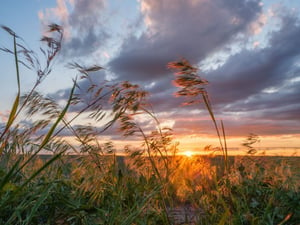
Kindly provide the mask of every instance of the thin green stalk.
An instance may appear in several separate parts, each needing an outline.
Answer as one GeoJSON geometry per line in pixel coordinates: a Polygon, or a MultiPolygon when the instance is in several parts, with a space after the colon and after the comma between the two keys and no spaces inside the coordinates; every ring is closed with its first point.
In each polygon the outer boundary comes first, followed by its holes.
{"type": "MultiPolygon", "coordinates": [[[[32,224],[32,219],[36,214],[40,206],[42,205],[49,195],[51,190],[53,187],[51,184],[45,191],[44,189],[42,193],[40,196],[35,202],[33,206],[30,211],[29,215],[27,215],[25,220],[23,223],[24,225],[28,225],[32,224]]],[[[27,209],[27,205],[28,203],[26,197],[24,200],[24,206],[21,205],[21,210],[25,210],[27,209]]],[[[16,216],[13,214],[9,220],[8,219],[7,224],[11,224],[11,220],[12,222],[16,216]]]]}
{"type": "MultiPolygon", "coordinates": [[[[2,140],[4,136],[8,131],[15,120],[16,119],[16,115],[19,105],[21,89],[20,86],[20,78],[18,61],[18,57],[16,40],[16,36],[15,34],[13,35],[14,39],[14,52],[15,64],[17,80],[17,86],[18,88],[17,95],[16,97],[13,105],[5,128],[3,132],[0,136],[0,140],[2,140]]],[[[8,136],[2,142],[2,143],[0,147],[0,155],[1,155],[5,146],[6,145],[8,136]]]]}
{"type": "Polygon", "coordinates": [[[221,121],[222,133],[224,144],[225,158],[225,162],[226,170],[228,173],[229,168],[228,155],[227,144],[225,130],[224,125],[222,119],[221,121]]]}
{"type": "MultiPolygon", "coordinates": [[[[159,179],[161,185],[162,185],[164,191],[165,193],[165,186],[164,181],[163,181],[161,176],[155,164],[155,162],[152,156],[150,151],[150,147],[146,136],[142,129],[138,126],[138,128],[143,137],[145,142],[147,146],[147,153],[151,163],[153,169],[159,179]]],[[[160,197],[161,197],[165,214],[168,215],[167,207],[166,202],[164,195],[160,191],[160,197]]],[[[167,215],[167,220],[168,224],[171,224],[168,217],[167,215]]]]}
{"type": "Polygon", "coordinates": [[[76,81],[75,81],[73,86],[67,103],[65,107],[59,116],[56,121],[52,126],[43,140],[36,152],[30,156],[31,157],[22,164],[24,165],[21,165],[17,172],[21,171],[41,150],[45,147],[54,136],[51,135],[54,133],[55,129],[58,125],[65,115],[71,103],[76,85],[76,81]]]}
{"type": "Polygon", "coordinates": [[[225,154],[223,145],[221,137],[217,123],[213,113],[211,105],[208,98],[207,94],[203,94],[203,99],[205,103],[207,109],[210,115],[212,120],[215,127],[215,129],[217,133],[220,145],[223,152],[225,154]]]}
{"type": "Polygon", "coordinates": [[[210,103],[206,91],[202,96],[205,103],[207,109],[210,115],[214,125],[218,137],[219,143],[221,147],[222,152],[225,166],[225,173],[229,172],[228,171],[228,167],[227,150],[227,146],[225,132],[223,123],[221,120],[222,133],[223,137],[224,145],[223,145],[221,136],[218,125],[217,124],[212,108],[210,103]],[[224,146],[225,144],[225,148],[224,146]]]}
{"type": "Polygon", "coordinates": [[[16,39],[16,35],[14,35],[14,49],[15,65],[16,69],[17,81],[18,90],[18,94],[19,96],[21,91],[20,78],[19,70],[18,59],[17,48],[16,39]]]}
{"type": "MultiPolygon", "coordinates": [[[[163,137],[162,131],[160,125],[160,123],[156,116],[152,115],[154,114],[152,113],[148,110],[146,108],[142,107],[142,110],[146,112],[151,118],[153,118],[156,123],[158,129],[161,137],[163,137]]],[[[162,158],[165,165],[166,171],[167,169],[167,174],[166,178],[168,181],[169,171],[168,163],[165,157],[167,156],[167,150],[165,146],[164,145],[165,154],[166,154],[165,156],[159,148],[157,148],[157,149],[159,153],[162,158]]]]}
{"type": "MultiPolygon", "coordinates": [[[[198,73],[197,75],[198,68],[193,67],[187,60],[183,58],[179,61],[171,62],[167,65],[168,68],[177,70],[175,82],[176,86],[181,87],[181,90],[177,92],[178,97],[179,96],[191,97],[193,98],[197,96],[202,95],[203,100],[207,109],[209,113],[215,128],[224,159],[225,163],[227,159],[227,148],[226,141],[224,135],[224,146],[223,144],[219,128],[213,112],[212,107],[209,100],[207,92],[203,86],[209,83],[207,81],[199,77],[198,73]],[[224,147],[225,144],[225,149],[224,147]]],[[[196,101],[192,100],[187,104],[192,104],[196,101]]],[[[225,135],[225,132],[222,133],[225,135]]],[[[227,171],[227,166],[226,169],[227,171]]]]}
{"type": "Polygon", "coordinates": [[[141,214],[146,206],[147,206],[147,204],[152,198],[153,197],[158,193],[160,193],[160,187],[158,186],[147,196],[146,197],[142,203],[141,206],[136,204],[135,202],[134,206],[131,208],[135,210],[134,212],[132,209],[129,215],[124,221],[121,225],[129,225],[133,224],[135,218],[141,214]]]}
{"type": "Polygon", "coordinates": [[[22,185],[20,188],[20,189],[24,188],[27,184],[37,176],[45,169],[55,161],[61,157],[64,152],[60,152],[49,160],[41,167],[36,171],[28,178],[27,179],[22,185]]]}
{"type": "Polygon", "coordinates": [[[61,131],[65,129],[66,127],[71,126],[70,124],[76,119],[84,112],[92,106],[96,104],[99,101],[108,95],[112,93],[112,91],[110,91],[106,93],[101,96],[100,96],[91,103],[89,104],[78,112],[73,118],[68,121],[65,121],[65,125],[57,131],[54,135],[54,136],[58,135],[61,131]]]}
{"type": "Polygon", "coordinates": [[[21,158],[19,158],[9,170],[6,174],[4,178],[1,181],[0,186],[0,190],[2,190],[5,185],[9,182],[11,178],[15,176],[17,172],[15,172],[17,169],[21,161],[21,158]]]}
{"type": "Polygon", "coordinates": [[[157,168],[154,160],[151,154],[150,146],[147,138],[143,130],[138,126],[138,128],[143,137],[144,140],[146,145],[147,153],[151,163],[151,165],[155,173],[159,179],[161,184],[163,183],[163,180],[157,168]]]}

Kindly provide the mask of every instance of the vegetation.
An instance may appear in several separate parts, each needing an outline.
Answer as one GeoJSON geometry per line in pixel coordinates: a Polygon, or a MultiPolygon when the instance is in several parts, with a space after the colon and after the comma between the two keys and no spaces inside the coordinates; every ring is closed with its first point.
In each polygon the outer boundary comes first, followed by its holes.
{"type": "MultiPolygon", "coordinates": [[[[34,52],[25,47],[20,37],[7,27],[1,27],[13,37],[13,51],[6,48],[0,48],[14,57],[17,81],[17,94],[6,122],[0,129],[0,224],[114,224],[118,225],[135,224],[246,224],[300,224],[300,203],[299,180],[286,159],[272,160],[262,157],[247,156],[231,158],[227,156],[226,138],[223,125],[219,126],[215,117],[204,86],[207,82],[199,77],[196,69],[184,59],[170,63],[168,67],[177,70],[175,82],[181,89],[176,94],[192,99],[187,102],[196,104],[200,95],[210,115],[219,138],[222,157],[177,156],[177,145],[172,142],[172,134],[170,129],[162,127],[147,103],[147,93],[128,81],[113,84],[107,81],[101,84],[90,83],[88,90],[83,90],[75,79],[68,97],[63,106],[37,91],[40,84],[50,73],[54,60],[61,48],[63,33],[61,26],[53,24],[49,26],[49,35],[40,39],[47,44],[47,49],[40,49],[46,60],[42,63],[34,52]],[[125,147],[126,156],[117,156],[112,142],[104,143],[99,140],[102,134],[117,126],[121,135],[142,139],[141,148],[125,147]],[[22,93],[20,79],[19,64],[36,72],[37,78],[33,88],[27,93],[22,93]],[[76,125],[76,119],[88,115],[101,129],[88,125],[76,125]],[[144,126],[138,121],[141,115],[152,119],[153,129],[144,126]],[[70,143],[63,138],[62,132],[75,137],[76,141],[70,143]]],[[[73,62],[70,67],[78,71],[81,79],[91,82],[89,74],[104,68],[97,66],[85,67],[73,62]]],[[[244,144],[249,149],[249,153],[256,152],[252,145],[258,137],[252,135],[244,144]]]]}

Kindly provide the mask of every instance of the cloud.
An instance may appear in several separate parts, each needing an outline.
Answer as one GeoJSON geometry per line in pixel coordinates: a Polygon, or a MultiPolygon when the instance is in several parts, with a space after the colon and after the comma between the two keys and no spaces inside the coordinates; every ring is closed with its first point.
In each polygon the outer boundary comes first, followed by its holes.
{"type": "Polygon", "coordinates": [[[267,47],[259,49],[245,49],[236,54],[231,56],[224,65],[215,70],[208,73],[207,76],[211,83],[210,92],[213,96],[215,102],[222,105],[230,104],[230,108],[234,111],[246,110],[250,110],[262,103],[266,109],[273,105],[291,104],[295,104],[297,99],[289,97],[299,94],[298,88],[291,87],[295,84],[289,84],[290,80],[299,75],[299,66],[298,62],[300,57],[300,49],[296,46],[300,46],[300,41],[299,37],[300,33],[299,19],[286,16],[281,19],[282,23],[281,28],[277,31],[270,33],[269,43],[267,47]],[[280,90],[276,93],[271,94],[266,92],[267,88],[278,87],[280,90]],[[281,102],[282,97],[288,101],[281,102]]]}
{"type": "MultiPolygon", "coordinates": [[[[299,102],[300,91],[299,87],[300,67],[299,61],[300,57],[300,24],[298,15],[282,8],[280,12],[273,10],[268,14],[263,11],[262,5],[259,1],[223,0],[195,0],[191,1],[175,0],[140,0],[141,15],[144,21],[145,28],[138,36],[136,32],[129,33],[124,39],[117,55],[110,55],[107,71],[111,72],[117,77],[117,81],[128,80],[133,83],[138,83],[152,94],[150,100],[161,121],[172,118],[174,122],[173,127],[178,134],[183,133],[191,135],[196,133],[214,135],[214,130],[204,105],[200,105],[183,108],[179,106],[183,99],[172,97],[177,88],[172,87],[171,81],[173,77],[166,68],[166,64],[183,56],[196,65],[216,55],[222,58],[224,52],[227,54],[219,65],[206,70],[201,76],[205,77],[210,83],[207,88],[217,117],[225,120],[228,136],[246,135],[251,132],[263,135],[295,134],[300,133],[299,126],[299,102]],[[197,109],[197,113],[190,113],[197,109]]],[[[70,52],[87,53],[97,47],[97,38],[106,40],[105,33],[101,34],[98,26],[101,20],[89,26],[90,20],[88,12],[95,10],[87,6],[80,6],[79,1],[76,8],[75,1],[73,10],[68,16],[69,25],[84,33],[84,39],[78,35],[69,41],[70,52]],[[84,42],[91,44],[85,52],[82,48],[84,42]],[[75,50],[76,45],[81,50],[75,50]]],[[[82,83],[83,87],[88,84],[82,83]]]]}
{"type": "MultiPolygon", "coordinates": [[[[105,70],[99,70],[101,71],[91,72],[89,73],[89,77],[84,79],[78,79],[76,84],[76,88],[74,93],[80,101],[76,104],[75,105],[71,105],[69,109],[69,112],[78,112],[87,107],[87,105],[91,104],[91,102],[95,101],[96,97],[95,96],[96,92],[101,88],[103,89],[101,93],[101,97],[102,95],[104,96],[101,101],[102,106],[106,109],[108,108],[107,104],[109,96],[106,96],[105,93],[109,92],[109,89],[104,86],[108,84],[113,84],[106,81],[106,74],[105,70]]],[[[49,96],[52,100],[53,99],[58,102],[62,102],[65,104],[67,99],[69,99],[69,97],[71,90],[71,86],[70,88],[66,88],[58,90],[53,93],[50,93],[49,96]]]]}
{"type": "Polygon", "coordinates": [[[104,25],[105,20],[101,13],[105,11],[105,0],[92,0],[88,1],[80,0],[57,0],[57,7],[47,9],[39,12],[39,17],[43,24],[52,22],[56,22],[60,24],[64,27],[65,41],[62,51],[63,57],[82,57],[91,54],[100,48],[105,45],[110,36],[104,25]]]}
{"type": "MultiPolygon", "coordinates": [[[[0,111],[0,119],[3,123],[8,121],[8,120],[10,113],[7,109],[6,111],[0,111]]],[[[0,126],[1,128],[1,124],[0,126]]]]}
{"type": "MultiPolygon", "coordinates": [[[[229,2],[221,9],[215,7],[223,5],[219,1],[216,3],[211,1],[205,5],[205,12],[198,10],[199,14],[195,18],[193,11],[198,9],[203,2],[197,1],[189,6],[177,1],[170,7],[158,1],[143,1],[142,7],[148,30],[138,38],[131,36],[125,41],[119,55],[110,62],[111,69],[119,75],[120,79],[128,79],[144,84],[155,83],[149,90],[152,94],[151,101],[159,111],[178,111],[180,99],[172,98],[172,94],[175,89],[169,86],[171,77],[165,67],[166,63],[174,59],[176,55],[184,56],[198,62],[208,57],[235,39],[236,35],[243,34],[239,51],[228,56],[224,64],[203,74],[210,82],[208,89],[214,106],[216,115],[220,118],[224,117],[228,119],[227,127],[230,135],[246,135],[250,132],[257,132],[264,135],[271,134],[295,134],[300,132],[299,128],[290,121],[299,122],[299,100],[300,92],[298,86],[300,82],[289,82],[299,75],[299,65],[300,51],[298,47],[300,43],[300,33],[299,18],[283,8],[281,13],[272,14],[273,18],[269,18],[261,12],[259,5],[252,1],[250,5],[241,4],[244,8],[240,12],[236,7],[236,2],[229,2]],[[279,20],[279,26],[275,29],[271,28],[266,37],[267,45],[259,48],[249,48],[244,44],[252,38],[245,35],[259,35],[269,25],[268,20],[279,20]],[[215,21],[209,17],[222,18],[220,27],[211,30],[207,28],[213,25],[215,21]],[[275,93],[266,93],[265,89],[279,87],[275,93]],[[174,15],[180,11],[180,17],[174,15]],[[237,122],[234,118],[239,118],[237,122]]],[[[204,114],[200,114],[191,121],[177,121],[174,126],[179,132],[190,133],[204,133],[194,123],[204,114]]],[[[179,110],[190,118],[190,110],[196,107],[194,107],[179,110]]],[[[178,116],[175,112],[172,116],[175,121],[178,116]]],[[[207,127],[208,124],[202,122],[203,127],[207,127]]],[[[199,107],[204,109],[204,105],[199,107]]]]}
{"type": "Polygon", "coordinates": [[[217,0],[213,1],[199,0],[192,1],[172,0],[157,1],[143,0],[141,3],[141,9],[147,29],[139,38],[134,35],[129,36],[124,42],[121,49],[120,54],[109,63],[110,68],[122,79],[126,79],[143,82],[158,79],[162,76],[167,73],[165,66],[168,62],[175,59],[179,56],[183,56],[191,60],[196,63],[202,60],[210,54],[220,48],[225,44],[233,40],[239,32],[245,31],[254,19],[259,15],[261,8],[258,1],[241,1],[237,0],[227,1],[217,0]]]}

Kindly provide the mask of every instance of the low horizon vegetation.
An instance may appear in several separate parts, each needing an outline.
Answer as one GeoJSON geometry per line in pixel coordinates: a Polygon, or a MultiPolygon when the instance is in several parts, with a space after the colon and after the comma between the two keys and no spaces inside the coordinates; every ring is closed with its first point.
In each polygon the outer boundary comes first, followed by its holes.
{"type": "Polygon", "coordinates": [[[168,64],[168,68],[176,71],[174,83],[179,89],[176,95],[188,98],[185,104],[198,104],[200,99],[208,111],[219,140],[221,157],[188,157],[178,156],[178,144],[173,141],[171,128],[162,127],[147,101],[147,93],[137,85],[126,81],[116,83],[106,82],[99,84],[91,83],[84,96],[78,94],[81,89],[77,79],[84,79],[91,81],[89,73],[98,71],[104,68],[96,65],[88,67],[73,63],[68,66],[81,74],[74,82],[64,106],[37,91],[39,86],[51,72],[54,61],[60,51],[63,38],[63,28],[53,23],[49,27],[49,36],[45,36],[40,40],[46,44],[46,49],[41,48],[41,54],[46,58],[42,63],[37,54],[23,45],[23,40],[7,27],[1,26],[13,38],[13,50],[1,47],[1,50],[12,55],[15,63],[17,83],[17,93],[8,118],[4,126],[0,128],[0,224],[93,224],[129,225],[134,224],[217,224],[221,225],[230,224],[284,224],[297,225],[300,220],[300,194],[299,175],[287,160],[271,161],[264,158],[249,157],[256,153],[253,145],[257,140],[257,136],[250,136],[244,144],[250,152],[244,157],[228,158],[224,124],[216,120],[205,87],[207,81],[199,77],[197,68],[193,67],[185,58],[168,64]],[[117,157],[113,142],[102,143],[99,137],[113,126],[118,126],[121,135],[140,138],[141,148],[125,147],[126,157],[117,157]],[[31,90],[22,94],[19,68],[20,64],[35,72],[37,79],[31,90]],[[89,118],[99,125],[101,129],[91,125],[76,125],[76,120],[84,113],[88,113],[89,118]],[[137,120],[141,116],[148,116],[151,120],[152,130],[147,129],[137,120]],[[67,141],[60,135],[66,131],[70,133],[76,138],[76,145],[67,141]],[[77,113],[67,118],[66,116],[72,107],[77,107],[77,113]],[[43,150],[52,154],[48,157],[44,158],[39,155],[43,150]],[[75,156],[68,155],[69,151],[77,152],[75,156]]]}

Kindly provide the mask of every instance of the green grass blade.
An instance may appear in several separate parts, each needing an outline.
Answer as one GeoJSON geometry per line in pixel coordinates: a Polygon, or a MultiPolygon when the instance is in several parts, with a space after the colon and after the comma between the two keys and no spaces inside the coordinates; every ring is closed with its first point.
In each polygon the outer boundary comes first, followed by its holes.
{"type": "Polygon", "coordinates": [[[202,95],[204,102],[208,111],[210,115],[212,120],[215,127],[215,129],[217,133],[220,145],[223,152],[224,154],[224,149],[221,137],[214,114],[209,100],[207,94],[208,93],[206,93],[202,95]]]}
{"type": "Polygon", "coordinates": [[[10,180],[16,173],[15,171],[18,170],[18,167],[21,161],[21,158],[19,158],[14,164],[12,168],[10,168],[10,169],[3,179],[1,181],[0,186],[0,190],[4,189],[3,188],[10,180]]]}
{"type": "MultiPolygon", "coordinates": [[[[20,78],[18,61],[17,46],[16,40],[16,36],[14,33],[14,51],[15,63],[17,80],[17,84],[18,90],[17,95],[16,97],[10,113],[6,126],[3,132],[0,137],[0,141],[7,132],[13,123],[16,117],[17,111],[19,106],[20,98],[20,94],[21,90],[20,85],[20,78]]],[[[0,148],[0,153],[1,155],[5,146],[5,142],[2,143],[4,143],[0,148]]]]}
{"type": "Polygon", "coordinates": [[[228,219],[230,216],[230,212],[228,208],[226,208],[225,212],[223,214],[221,219],[218,224],[219,225],[225,225],[226,223],[227,221],[228,223],[228,219]]]}
{"type": "Polygon", "coordinates": [[[134,221],[136,217],[140,215],[143,211],[147,204],[152,198],[153,197],[160,192],[161,187],[159,186],[158,186],[143,200],[142,204],[138,206],[136,202],[134,206],[133,206],[130,214],[124,221],[121,225],[129,225],[133,224],[134,221]]]}
{"type": "MultiPolygon", "coordinates": [[[[52,126],[48,132],[46,136],[43,140],[38,149],[35,153],[31,155],[27,161],[22,165],[18,171],[22,170],[41,150],[45,147],[47,143],[51,140],[53,132],[55,131],[55,129],[58,125],[61,120],[63,120],[64,117],[71,103],[74,92],[76,86],[76,82],[75,80],[73,87],[72,87],[70,95],[67,103],[65,107],[59,116],[56,121],[52,126]]],[[[37,175],[36,173],[35,177],[37,175]]],[[[41,172],[40,170],[39,172],[41,172]]]]}
{"type": "Polygon", "coordinates": [[[16,114],[19,104],[19,102],[20,98],[19,93],[16,97],[10,113],[6,126],[5,131],[7,131],[13,123],[15,119],[16,114]]]}
{"type": "Polygon", "coordinates": [[[36,213],[39,208],[43,203],[49,195],[51,190],[54,187],[52,186],[49,187],[45,190],[44,190],[42,194],[31,209],[31,213],[30,211],[29,215],[24,222],[25,225],[29,225],[33,223],[31,223],[32,218],[36,215],[36,213]]]}
{"type": "MultiPolygon", "coordinates": [[[[203,99],[207,109],[210,115],[215,127],[217,134],[219,138],[219,140],[221,140],[219,131],[216,121],[211,105],[209,100],[207,94],[203,94],[202,97],[203,95],[203,99]]],[[[221,147],[223,146],[221,142],[220,143],[221,147]]]]}
{"type": "Polygon", "coordinates": [[[18,94],[19,96],[21,91],[19,90],[21,89],[20,80],[19,68],[18,61],[17,46],[16,39],[16,35],[14,35],[14,50],[15,64],[16,70],[17,80],[18,90],[18,94]]]}
{"type": "Polygon", "coordinates": [[[14,34],[14,49],[15,65],[16,69],[17,83],[18,90],[16,99],[15,100],[11,111],[10,114],[7,124],[7,128],[4,130],[8,130],[8,129],[12,124],[15,118],[16,113],[19,105],[20,95],[20,76],[19,72],[18,57],[17,50],[16,37],[14,34]]]}
{"type": "Polygon", "coordinates": [[[221,122],[222,133],[224,145],[224,150],[225,156],[224,154],[225,166],[227,173],[229,168],[228,156],[228,153],[227,144],[225,130],[224,125],[222,119],[221,122]]]}
{"type": "Polygon", "coordinates": [[[75,80],[73,87],[72,87],[70,95],[67,103],[65,107],[59,116],[56,121],[52,126],[48,132],[46,136],[40,145],[39,150],[40,150],[49,142],[51,138],[53,133],[61,120],[63,120],[64,117],[71,103],[73,96],[76,85],[76,81],[75,80]]]}
{"type": "Polygon", "coordinates": [[[61,155],[65,152],[60,152],[60,153],[56,155],[49,160],[41,167],[34,173],[24,182],[20,188],[21,190],[24,187],[32,180],[41,173],[41,172],[55,161],[61,157],[61,155]]]}
{"type": "MultiPolygon", "coordinates": [[[[0,141],[1,140],[6,138],[3,138],[5,134],[6,134],[13,123],[16,117],[16,115],[19,104],[20,95],[18,94],[15,99],[14,103],[12,107],[12,109],[9,116],[8,120],[6,124],[6,126],[3,132],[0,137],[0,141]]],[[[0,148],[0,155],[1,155],[4,149],[6,144],[6,140],[3,140],[0,148]]]]}

